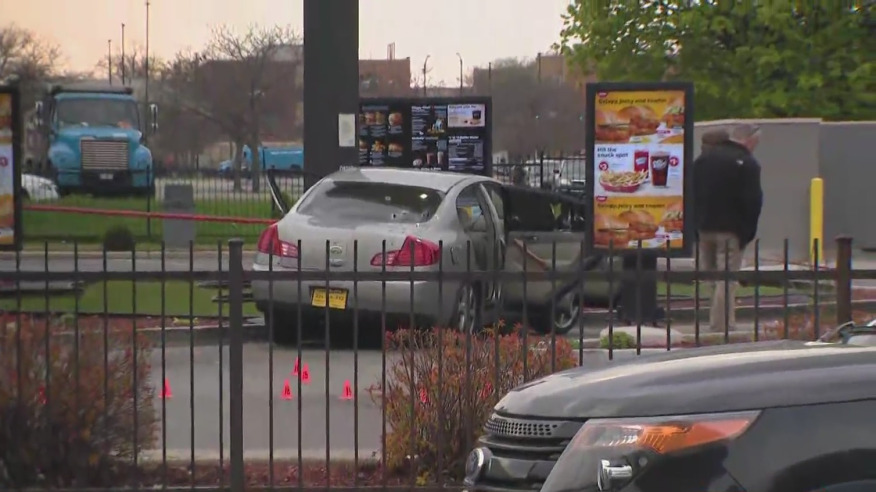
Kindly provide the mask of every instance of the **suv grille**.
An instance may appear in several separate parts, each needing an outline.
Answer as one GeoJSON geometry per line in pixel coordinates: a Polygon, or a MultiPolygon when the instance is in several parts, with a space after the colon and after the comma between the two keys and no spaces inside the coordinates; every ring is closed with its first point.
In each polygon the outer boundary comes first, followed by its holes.
{"type": "Polygon", "coordinates": [[[84,139],[80,141],[80,147],[82,163],[82,168],[95,170],[100,169],[113,169],[128,170],[128,160],[129,144],[127,140],[108,140],[84,139]]]}
{"type": "Polygon", "coordinates": [[[560,424],[559,422],[546,421],[542,422],[536,421],[530,421],[494,416],[486,422],[485,429],[487,433],[503,437],[551,437],[560,424]]]}
{"type": "Polygon", "coordinates": [[[489,448],[492,454],[492,462],[483,475],[471,489],[477,490],[496,491],[531,491],[540,489],[557,460],[584,422],[578,421],[568,421],[516,418],[494,414],[485,425],[485,435],[479,439],[480,445],[489,448]]]}

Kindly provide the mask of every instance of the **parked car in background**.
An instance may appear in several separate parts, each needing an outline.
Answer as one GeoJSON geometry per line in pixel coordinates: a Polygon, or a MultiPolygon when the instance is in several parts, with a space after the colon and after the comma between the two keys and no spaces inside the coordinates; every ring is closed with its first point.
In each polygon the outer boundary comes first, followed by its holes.
{"type": "MultiPolygon", "coordinates": [[[[232,160],[225,160],[220,163],[218,169],[219,176],[225,178],[229,179],[233,178],[233,171],[234,169],[232,160]]],[[[242,177],[249,177],[250,171],[249,163],[243,161],[240,168],[242,177]]]]}
{"type": "MultiPolygon", "coordinates": [[[[575,202],[562,207],[563,196],[525,187],[509,186],[487,177],[456,173],[382,168],[365,169],[355,168],[335,172],[309,189],[280,221],[266,229],[260,238],[253,268],[257,271],[328,271],[427,271],[436,272],[495,271],[528,272],[556,270],[577,271],[594,267],[592,259],[582,254],[583,227],[582,216],[583,204],[575,202]]],[[[418,326],[447,326],[474,333],[504,312],[526,308],[535,330],[563,332],[574,327],[579,313],[581,291],[576,282],[540,281],[507,281],[444,279],[440,282],[436,280],[351,282],[327,280],[305,281],[253,281],[252,290],[257,306],[273,324],[273,335],[279,343],[295,342],[300,309],[302,332],[318,327],[328,305],[333,326],[356,311],[360,317],[372,317],[380,326],[381,313],[387,313],[391,329],[413,317],[418,326]]]]}
{"type": "Polygon", "coordinates": [[[692,492],[713,491],[762,492],[850,492],[876,490],[876,443],[873,416],[876,411],[876,347],[788,341],[717,346],[660,353],[577,368],[524,384],[499,400],[479,442],[467,461],[466,482],[469,491],[506,491],[541,490],[545,492],[597,491],[641,492],[656,491],[692,492]]]}
{"type": "Polygon", "coordinates": [[[21,174],[21,186],[24,198],[33,201],[51,201],[59,199],[59,194],[57,186],[53,181],[44,177],[32,174],[21,174]]]}

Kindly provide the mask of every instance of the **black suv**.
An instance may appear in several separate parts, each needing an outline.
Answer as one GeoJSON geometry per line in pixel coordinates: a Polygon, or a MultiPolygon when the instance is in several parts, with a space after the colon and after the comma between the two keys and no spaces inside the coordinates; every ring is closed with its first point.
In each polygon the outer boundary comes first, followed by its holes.
{"type": "Polygon", "coordinates": [[[852,492],[876,489],[876,347],[780,341],[690,349],[650,355],[597,369],[582,367],[545,377],[513,390],[497,404],[477,448],[468,456],[466,486],[471,491],[520,491],[569,492],[576,491],[769,492],[852,492]]]}

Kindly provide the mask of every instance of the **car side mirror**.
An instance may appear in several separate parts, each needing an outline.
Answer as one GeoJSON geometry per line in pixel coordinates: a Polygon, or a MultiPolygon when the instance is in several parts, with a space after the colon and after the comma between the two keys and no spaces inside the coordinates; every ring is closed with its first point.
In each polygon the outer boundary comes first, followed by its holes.
{"type": "Polygon", "coordinates": [[[521,225],[521,219],[516,215],[510,215],[506,220],[507,229],[510,231],[519,230],[521,225]]]}
{"type": "Polygon", "coordinates": [[[149,107],[150,115],[150,130],[153,135],[157,133],[158,129],[158,108],[157,104],[152,103],[149,107]]]}

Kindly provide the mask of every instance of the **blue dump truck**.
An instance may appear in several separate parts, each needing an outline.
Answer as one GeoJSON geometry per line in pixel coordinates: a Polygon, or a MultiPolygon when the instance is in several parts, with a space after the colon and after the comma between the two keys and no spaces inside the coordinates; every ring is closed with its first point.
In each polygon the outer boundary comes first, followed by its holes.
{"type": "MultiPolygon", "coordinates": [[[[260,163],[262,171],[271,170],[278,173],[285,173],[303,170],[304,149],[300,146],[292,145],[290,146],[262,146],[259,150],[260,163]]],[[[252,166],[252,154],[249,146],[244,146],[242,151],[243,159],[241,166],[242,175],[248,177],[252,166]]],[[[230,178],[233,176],[233,165],[231,160],[227,160],[220,163],[219,170],[220,175],[230,178]]]]}
{"type": "Polygon", "coordinates": [[[149,107],[149,119],[141,115],[131,87],[79,83],[79,84],[52,84],[35,107],[33,130],[36,134],[31,166],[41,174],[55,181],[61,194],[80,192],[96,194],[150,194],[154,191],[153,156],[145,145],[144,132],[157,132],[157,108],[154,104],[149,107]]]}

